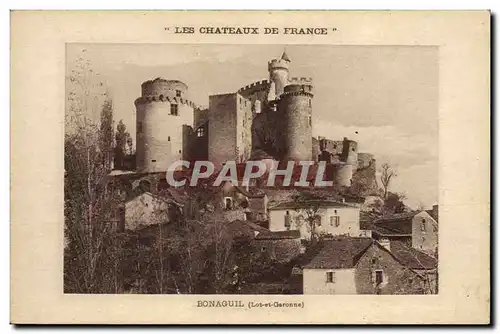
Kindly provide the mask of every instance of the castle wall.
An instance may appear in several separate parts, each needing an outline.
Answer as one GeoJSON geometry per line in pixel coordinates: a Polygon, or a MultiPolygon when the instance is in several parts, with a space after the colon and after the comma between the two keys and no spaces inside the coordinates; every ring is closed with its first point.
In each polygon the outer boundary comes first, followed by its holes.
{"type": "Polygon", "coordinates": [[[278,114],[283,115],[283,127],[282,132],[284,155],[284,160],[301,160],[303,161],[312,160],[312,99],[313,95],[309,92],[303,91],[295,91],[296,87],[287,86],[286,91],[281,97],[278,104],[278,114]]]}
{"type": "Polygon", "coordinates": [[[250,101],[253,108],[251,113],[258,113],[265,109],[267,101],[267,97],[270,85],[269,80],[264,80],[256,82],[241,88],[238,93],[250,101]],[[260,101],[260,111],[254,110],[258,106],[258,102],[256,106],[256,101],[260,101]]]}

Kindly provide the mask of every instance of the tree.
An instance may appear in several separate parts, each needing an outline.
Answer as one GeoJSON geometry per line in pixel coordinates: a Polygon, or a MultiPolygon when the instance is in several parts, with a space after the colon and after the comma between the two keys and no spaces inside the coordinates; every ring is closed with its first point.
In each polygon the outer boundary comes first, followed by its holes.
{"type": "Polygon", "coordinates": [[[98,74],[93,71],[89,61],[80,56],[68,77],[68,100],[66,113],[65,156],[64,208],[65,238],[68,242],[65,250],[64,275],[64,292],[87,293],[117,292],[120,288],[116,278],[119,274],[115,269],[113,257],[117,256],[116,247],[118,247],[111,235],[115,217],[115,199],[107,193],[107,176],[111,170],[108,163],[109,129],[112,118],[110,104],[104,104],[107,94],[98,74]],[[100,108],[103,124],[98,124],[99,119],[96,115],[100,108]]]}
{"type": "Polygon", "coordinates": [[[387,163],[383,163],[381,167],[381,174],[380,179],[383,187],[384,195],[384,199],[387,199],[388,191],[391,181],[391,180],[397,176],[396,170],[387,163]]]}
{"type": "Polygon", "coordinates": [[[132,146],[132,139],[123,122],[123,120],[120,120],[117,127],[115,138],[115,167],[118,169],[123,169],[124,167],[125,156],[131,154],[132,146]]]}
{"type": "Polygon", "coordinates": [[[104,161],[103,162],[104,167],[108,170],[112,170],[113,154],[113,148],[114,144],[113,139],[114,135],[113,114],[113,109],[112,100],[108,97],[104,102],[101,113],[100,124],[99,139],[99,143],[100,151],[102,152],[104,161]]]}
{"type": "MultiPolygon", "coordinates": [[[[314,244],[319,240],[319,235],[317,231],[317,226],[321,219],[319,212],[320,208],[318,199],[314,197],[314,196],[304,192],[300,192],[294,196],[293,195],[293,200],[296,204],[295,211],[300,214],[304,214],[305,215],[304,219],[307,224],[307,227],[311,234],[311,243],[314,244]]],[[[297,223],[300,225],[300,222],[297,223]]]]}

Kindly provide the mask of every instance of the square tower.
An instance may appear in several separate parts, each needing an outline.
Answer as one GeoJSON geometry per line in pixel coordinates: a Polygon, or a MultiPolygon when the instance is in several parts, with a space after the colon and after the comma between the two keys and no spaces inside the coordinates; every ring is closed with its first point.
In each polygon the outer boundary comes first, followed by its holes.
{"type": "Polygon", "coordinates": [[[238,93],[231,93],[227,94],[213,95],[209,97],[208,130],[208,156],[210,161],[219,169],[225,161],[245,162],[250,156],[251,150],[251,124],[252,120],[251,101],[247,99],[238,93]]]}

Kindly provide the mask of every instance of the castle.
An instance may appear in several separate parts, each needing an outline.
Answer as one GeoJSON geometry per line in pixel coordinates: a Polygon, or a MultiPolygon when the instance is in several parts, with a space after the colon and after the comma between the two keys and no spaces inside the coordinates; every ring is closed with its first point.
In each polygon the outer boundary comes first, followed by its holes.
{"type": "Polygon", "coordinates": [[[325,161],[334,168],[332,177],[339,185],[350,186],[353,175],[359,167],[368,167],[374,160],[371,154],[358,154],[357,142],[347,139],[336,141],[321,137],[317,139],[312,137],[313,100],[314,96],[313,91],[312,78],[298,78],[289,76],[291,60],[285,51],[281,57],[268,62],[269,79],[255,82],[239,89],[234,93],[214,95],[210,96],[208,109],[199,108],[189,97],[188,86],[183,82],[158,78],[142,83],[142,96],[135,100],[137,141],[136,150],[136,172],[141,173],[164,172],[172,162],[179,160],[195,161],[200,160],[210,160],[218,169],[227,161],[244,162],[248,160],[303,161],[325,161]]]}

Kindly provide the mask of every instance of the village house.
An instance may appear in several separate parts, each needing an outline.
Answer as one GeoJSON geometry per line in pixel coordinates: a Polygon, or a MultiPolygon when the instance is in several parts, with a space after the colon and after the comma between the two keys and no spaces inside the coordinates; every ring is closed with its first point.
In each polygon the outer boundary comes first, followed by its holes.
{"type": "Polygon", "coordinates": [[[422,251],[435,257],[438,249],[438,221],[437,206],[434,206],[433,210],[416,211],[395,216],[376,220],[373,225],[373,237],[378,240],[382,240],[386,239],[392,241],[399,240],[416,249],[422,251]]]}
{"type": "Polygon", "coordinates": [[[252,243],[255,250],[265,253],[269,256],[269,258],[278,262],[286,263],[297,257],[299,254],[303,253],[304,249],[302,246],[300,232],[296,230],[291,230],[289,231],[269,231],[257,234],[252,243]]]}
{"type": "Polygon", "coordinates": [[[337,236],[350,236],[354,237],[365,236],[369,236],[370,232],[360,230],[359,219],[360,215],[360,211],[358,207],[344,203],[327,200],[310,200],[302,202],[285,202],[269,208],[269,229],[272,231],[278,231],[299,230],[302,239],[311,239],[311,231],[308,219],[311,214],[317,215],[316,225],[316,234],[320,235],[337,236]]]}
{"type": "Polygon", "coordinates": [[[171,199],[150,193],[151,192],[145,192],[131,199],[125,203],[124,210],[122,217],[123,225],[126,230],[136,230],[148,226],[168,222],[174,219],[180,212],[182,205],[171,199]]]}
{"type": "Polygon", "coordinates": [[[303,277],[303,294],[420,294],[431,293],[427,286],[425,277],[405,265],[388,250],[370,238],[361,238],[343,237],[324,241],[323,247],[311,261],[303,267],[302,273],[303,277]]]}

